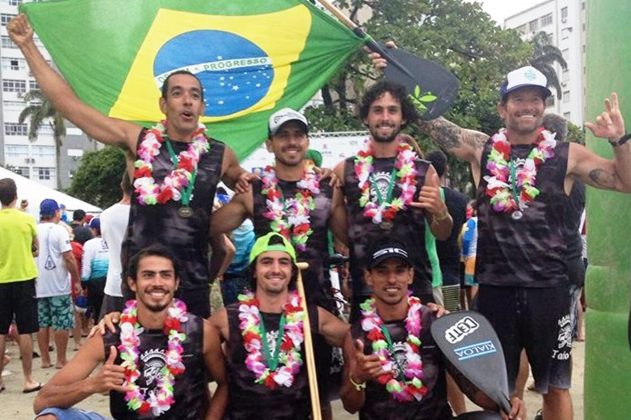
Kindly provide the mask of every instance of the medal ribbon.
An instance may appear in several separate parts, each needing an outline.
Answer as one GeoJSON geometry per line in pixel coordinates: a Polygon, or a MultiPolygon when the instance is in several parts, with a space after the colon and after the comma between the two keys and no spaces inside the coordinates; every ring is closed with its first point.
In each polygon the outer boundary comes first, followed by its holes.
{"type": "Polygon", "coordinates": [[[517,192],[518,187],[517,186],[517,180],[516,165],[512,158],[509,162],[510,175],[511,189],[511,194],[514,200],[517,205],[517,207],[516,211],[520,211],[519,204],[520,202],[519,195],[517,192]]]}
{"type": "Polygon", "coordinates": [[[284,334],[284,329],[286,321],[286,316],[284,312],[283,313],[280,320],[276,342],[273,355],[271,354],[268,341],[263,318],[260,314],[259,317],[259,326],[264,355],[267,361],[268,368],[272,371],[275,371],[277,368],[279,360],[280,351],[284,334]]]}
{"type": "MultiPolygon", "coordinates": [[[[196,166],[192,173],[192,176],[187,186],[181,190],[181,202],[184,207],[188,207],[194,186],[196,178],[197,172],[197,168],[196,166]]],[[[178,154],[176,154],[170,139],[166,139],[165,141],[174,169],[176,169],[179,162],[178,154]]]]}
{"type": "Polygon", "coordinates": [[[405,381],[404,370],[395,356],[392,340],[389,332],[385,325],[382,324],[380,328],[387,341],[389,351],[392,359],[397,366],[399,372],[398,379],[401,381],[405,381]]]}

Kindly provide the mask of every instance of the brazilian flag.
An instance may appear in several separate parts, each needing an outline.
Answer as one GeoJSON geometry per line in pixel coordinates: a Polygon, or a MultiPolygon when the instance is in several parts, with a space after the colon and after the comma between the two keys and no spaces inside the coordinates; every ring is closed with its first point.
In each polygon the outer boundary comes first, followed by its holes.
{"type": "Polygon", "coordinates": [[[209,134],[228,143],[241,159],[253,151],[267,136],[267,118],[276,110],[283,107],[300,108],[322,87],[362,42],[334,19],[308,1],[302,0],[63,0],[22,4],[21,10],[25,13],[59,69],[81,99],[108,116],[150,125],[163,118],[158,106],[161,84],[171,72],[182,69],[191,71],[202,81],[206,105],[202,122],[207,125],[209,134]]]}

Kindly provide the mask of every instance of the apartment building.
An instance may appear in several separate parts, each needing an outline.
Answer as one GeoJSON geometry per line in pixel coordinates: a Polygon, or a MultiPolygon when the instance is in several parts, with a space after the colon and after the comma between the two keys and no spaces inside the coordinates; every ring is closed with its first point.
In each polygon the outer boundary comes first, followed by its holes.
{"type": "Polygon", "coordinates": [[[547,34],[551,44],[558,47],[568,65],[566,70],[555,64],[562,91],[562,99],[558,100],[554,94],[550,100],[548,110],[563,116],[570,121],[577,125],[582,126],[584,121],[584,102],[585,80],[584,61],[585,41],[585,0],[546,0],[505,19],[504,27],[508,29],[515,29],[520,32],[524,40],[529,40],[537,33],[542,31],[547,34]]]}
{"type": "MultiPolygon", "coordinates": [[[[32,143],[27,137],[28,121],[22,124],[17,123],[21,112],[28,104],[23,100],[26,92],[38,88],[37,83],[30,73],[28,66],[20,51],[8,36],[6,27],[11,18],[17,15],[21,0],[0,0],[0,61],[0,80],[2,84],[0,95],[0,164],[26,177],[52,188],[57,188],[55,146],[52,127],[45,125],[39,130],[37,140],[32,143]]],[[[86,150],[96,150],[96,142],[90,140],[77,128],[66,122],[67,134],[61,152],[61,184],[64,188],[70,185],[72,175],[80,164],[80,158],[86,150]]],[[[37,37],[35,42],[49,62],[51,58],[37,37]]]]}

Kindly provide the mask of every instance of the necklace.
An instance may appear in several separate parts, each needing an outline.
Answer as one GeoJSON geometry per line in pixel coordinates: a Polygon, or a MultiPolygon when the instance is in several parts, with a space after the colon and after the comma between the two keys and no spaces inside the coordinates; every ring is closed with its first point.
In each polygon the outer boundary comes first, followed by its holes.
{"type": "Polygon", "coordinates": [[[138,198],[138,204],[145,205],[166,204],[169,200],[181,201],[183,207],[177,212],[183,217],[190,217],[193,213],[189,206],[196,177],[198,164],[202,154],[208,152],[210,148],[210,143],[204,134],[205,126],[201,123],[193,134],[193,139],[186,150],[176,155],[172,145],[166,134],[166,121],[162,121],[146,131],[138,150],[138,158],[135,162],[134,185],[138,198]],[[152,163],[159,154],[161,146],[166,143],[173,166],[170,173],[166,175],[162,183],[157,184],[153,176],[153,168],[152,163]]]}
{"type": "Polygon", "coordinates": [[[182,374],[186,370],[182,360],[183,349],[182,344],[186,339],[186,334],[182,333],[181,324],[187,321],[186,306],[182,301],[175,299],[173,305],[168,308],[168,314],[164,324],[164,332],[168,337],[167,352],[165,356],[166,362],[156,379],[157,383],[155,391],[148,391],[148,398],[140,392],[140,387],[135,383],[141,374],[138,368],[139,353],[138,348],[140,342],[139,335],[144,331],[137,319],[137,300],[128,301],[120,319],[120,335],[121,343],[118,347],[122,361],[121,366],[125,368],[125,379],[123,386],[128,388],[125,397],[129,409],[144,414],[151,411],[154,416],[158,416],[168,411],[175,401],[173,396],[175,376],[182,374]]]}
{"type": "Polygon", "coordinates": [[[358,186],[360,191],[359,205],[364,209],[364,216],[370,218],[374,224],[378,224],[385,229],[391,229],[394,218],[399,211],[406,208],[413,199],[416,189],[416,178],[417,172],[414,162],[418,157],[408,143],[399,143],[396,160],[390,178],[385,198],[376,184],[375,188],[377,203],[370,199],[370,193],[373,176],[373,153],[370,145],[364,150],[359,152],[355,159],[355,173],[358,178],[358,186]],[[393,199],[392,195],[395,181],[401,192],[399,197],[393,199]]]}
{"type": "Polygon", "coordinates": [[[487,183],[486,193],[490,198],[490,202],[494,211],[500,213],[508,213],[516,220],[520,219],[523,215],[522,211],[528,207],[528,203],[532,202],[539,195],[540,190],[535,187],[536,177],[538,168],[548,159],[553,157],[556,144],[555,135],[547,130],[540,129],[536,140],[522,167],[518,168],[511,156],[512,147],[506,136],[506,129],[502,129],[491,138],[492,144],[491,150],[488,156],[486,168],[489,175],[483,176],[487,183]]]}
{"type": "Polygon", "coordinates": [[[297,292],[292,291],[284,307],[278,332],[278,336],[273,353],[270,351],[264,324],[259,309],[259,303],[252,292],[239,295],[239,318],[244,347],[248,354],[245,361],[247,369],[255,374],[255,383],[264,385],[271,390],[281,386],[290,387],[303,362],[300,350],[304,339],[303,330],[303,310],[301,306],[301,300],[297,292]]]}
{"type": "Polygon", "coordinates": [[[386,387],[387,391],[391,393],[394,399],[398,401],[420,401],[428,391],[427,387],[423,384],[422,379],[424,377],[423,366],[420,354],[421,308],[421,301],[416,297],[408,296],[408,311],[405,324],[408,335],[405,343],[407,367],[404,371],[392,354],[393,350],[393,344],[389,332],[377,312],[374,298],[369,298],[360,305],[363,318],[361,324],[363,331],[367,333],[367,339],[372,342],[373,353],[378,355],[381,363],[384,374],[378,377],[378,382],[386,387]],[[396,379],[394,373],[395,363],[399,369],[396,379]]]}
{"type": "Polygon", "coordinates": [[[262,173],[262,194],[266,196],[267,211],[263,212],[264,217],[271,220],[270,227],[272,231],[279,233],[292,241],[293,245],[300,251],[304,251],[309,237],[313,231],[310,224],[310,213],[315,207],[314,195],[319,194],[319,177],[314,170],[315,166],[311,160],[305,161],[303,178],[297,184],[298,189],[294,197],[285,200],[278,184],[278,180],[274,167],[268,165],[262,173]]]}

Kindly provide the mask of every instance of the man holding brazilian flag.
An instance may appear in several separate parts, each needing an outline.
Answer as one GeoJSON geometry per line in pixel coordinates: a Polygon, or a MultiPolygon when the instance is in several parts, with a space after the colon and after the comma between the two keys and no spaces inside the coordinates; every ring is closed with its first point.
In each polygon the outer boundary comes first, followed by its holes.
{"type": "Polygon", "coordinates": [[[266,119],[278,107],[300,108],[334,73],[362,41],[306,0],[279,0],[255,2],[249,0],[217,1],[67,0],[24,4],[21,9],[28,17],[21,14],[8,24],[9,36],[23,53],[40,88],[62,115],[97,141],[126,149],[129,173],[135,187],[126,240],[123,246],[123,264],[138,251],[157,242],[166,244],[183,266],[178,297],[187,304],[189,312],[204,317],[210,316],[207,258],[211,209],[216,186],[220,179],[230,185],[246,189],[252,176],[239,166],[236,158],[246,156],[266,137],[266,119]],[[34,44],[32,24],[66,80],[48,65],[34,44]],[[205,131],[225,141],[237,151],[207,136],[205,131]]]}

